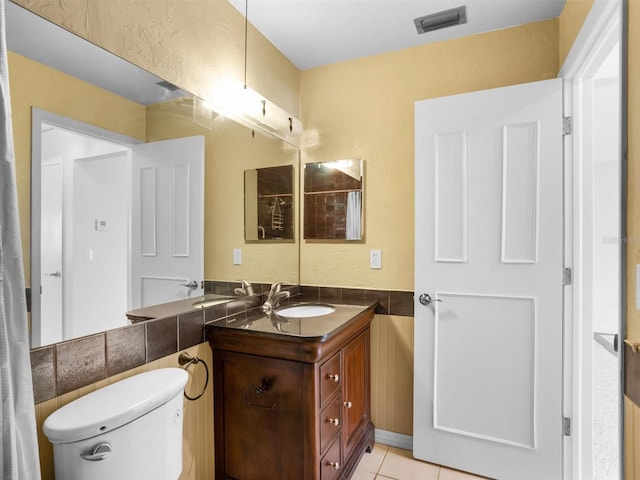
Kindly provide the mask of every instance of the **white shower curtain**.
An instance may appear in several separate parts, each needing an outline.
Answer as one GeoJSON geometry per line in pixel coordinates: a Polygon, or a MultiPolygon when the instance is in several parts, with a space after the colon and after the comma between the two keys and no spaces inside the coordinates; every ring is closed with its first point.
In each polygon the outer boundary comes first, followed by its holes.
{"type": "Polygon", "coordinates": [[[346,240],[361,240],[361,191],[350,191],[347,196],[346,223],[346,240]]]}
{"type": "Polygon", "coordinates": [[[0,241],[0,376],[1,421],[2,437],[0,451],[0,466],[3,480],[37,480],[41,478],[40,474],[28,336],[25,290],[18,212],[8,77],[8,64],[6,47],[5,0],[0,0],[0,241]]]}

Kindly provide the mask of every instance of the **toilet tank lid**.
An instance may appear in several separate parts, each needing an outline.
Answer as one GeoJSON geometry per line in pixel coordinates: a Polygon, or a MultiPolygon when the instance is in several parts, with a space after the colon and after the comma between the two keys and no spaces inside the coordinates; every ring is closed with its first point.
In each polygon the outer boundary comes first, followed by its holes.
{"type": "Polygon", "coordinates": [[[162,368],[132,376],[102,388],[75,400],[55,411],[44,421],[43,430],[51,443],[66,443],[78,441],[105,433],[132,421],[169,401],[177,395],[182,393],[188,379],[187,371],[179,368],[162,368]]]}

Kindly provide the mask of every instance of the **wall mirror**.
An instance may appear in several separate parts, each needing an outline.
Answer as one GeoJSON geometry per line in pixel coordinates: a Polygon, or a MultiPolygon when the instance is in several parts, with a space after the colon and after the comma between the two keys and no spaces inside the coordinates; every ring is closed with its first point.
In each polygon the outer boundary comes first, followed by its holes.
{"type": "Polygon", "coordinates": [[[278,166],[258,168],[245,170],[244,178],[245,192],[245,239],[249,241],[290,241],[294,239],[295,202],[294,189],[295,174],[293,165],[278,166]]]}
{"type": "MultiPolygon", "coordinates": [[[[156,189],[157,196],[181,198],[183,211],[191,210],[181,179],[187,169],[177,168],[170,188],[159,187],[144,173],[137,180],[130,166],[130,147],[185,138],[200,139],[203,145],[202,206],[203,227],[195,241],[201,243],[200,265],[201,277],[195,280],[197,291],[183,287],[183,297],[199,295],[202,279],[216,283],[234,283],[241,278],[262,284],[280,281],[299,283],[297,222],[292,225],[293,239],[266,251],[259,242],[246,242],[244,236],[244,170],[286,165],[295,171],[300,160],[297,148],[267,133],[255,130],[202,107],[202,102],[188,93],[140,69],[12,2],[6,3],[10,88],[26,286],[75,279],[72,288],[48,304],[40,305],[42,311],[59,311],[59,320],[51,328],[55,332],[31,340],[34,347],[127,325],[126,312],[132,308],[131,264],[126,246],[131,240],[132,222],[120,222],[122,213],[100,210],[108,197],[104,172],[114,173],[109,182],[119,188],[119,198],[135,197],[135,185],[156,189]],[[74,182],[93,203],[84,202],[85,212],[73,211],[76,220],[82,217],[84,222],[70,221],[61,226],[61,211],[47,222],[31,225],[32,182],[41,188],[40,180],[67,174],[53,166],[67,158],[86,160],[65,182],[57,183],[59,191],[39,193],[67,198],[80,195],[80,189],[68,190],[74,182]],[[74,151],[65,153],[55,150],[38,155],[47,160],[40,170],[41,179],[32,178],[32,137],[49,138],[55,146],[65,144],[87,124],[94,131],[84,139],[100,143],[104,132],[109,131],[121,144],[116,148],[94,144],[93,149],[77,146],[74,151]],[[37,244],[66,249],[73,261],[65,267],[40,265],[32,269],[33,261],[40,262],[40,252],[30,247],[37,244]],[[32,134],[32,121],[40,115],[42,128],[32,134]],[[55,32],[45,39],[39,35],[39,27],[55,32]],[[100,268],[106,263],[121,270],[119,274],[100,268]],[[242,262],[234,262],[234,250],[242,250],[242,262]],[[63,229],[54,242],[49,228],[63,229]],[[112,251],[104,255],[100,242],[108,244],[112,251]],[[82,235],[93,236],[92,243],[81,243],[82,235]],[[83,52],[92,47],[87,61],[83,52]],[[116,232],[123,243],[115,244],[116,232]],[[39,282],[32,281],[35,272],[39,282]]],[[[187,237],[179,223],[174,223],[176,252],[183,255],[187,250],[187,237]]],[[[51,326],[33,310],[31,325],[41,322],[41,331],[51,326]]],[[[142,241],[144,253],[153,252],[153,243],[146,241],[142,241]]],[[[158,270],[157,277],[172,277],[169,273],[158,270]]],[[[294,181],[292,194],[297,194],[300,186],[294,181]]],[[[164,209],[156,218],[171,216],[164,209]]],[[[154,227],[143,222],[142,229],[154,227]]],[[[184,220],[185,215],[177,215],[178,220],[184,220]]],[[[182,150],[172,156],[180,158],[182,150]]]]}
{"type": "Polygon", "coordinates": [[[363,212],[363,180],[364,160],[358,159],[309,163],[304,164],[304,238],[314,240],[362,240],[364,235],[363,212]]]}

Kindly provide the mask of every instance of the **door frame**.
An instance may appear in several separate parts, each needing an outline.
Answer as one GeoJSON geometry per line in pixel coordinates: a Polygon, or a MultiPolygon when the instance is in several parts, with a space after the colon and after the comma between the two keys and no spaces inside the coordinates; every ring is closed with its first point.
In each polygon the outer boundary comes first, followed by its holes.
{"type": "MultiPolygon", "coordinates": [[[[30,271],[31,297],[31,331],[29,337],[31,347],[40,345],[40,339],[41,303],[40,299],[41,279],[40,251],[41,245],[41,194],[40,190],[42,171],[41,173],[42,155],[42,124],[48,124],[81,134],[120,144],[127,148],[144,142],[73,119],[37,108],[31,107],[31,192],[30,251],[31,267],[30,271]]],[[[129,257],[127,264],[131,264],[129,257]]],[[[128,277],[131,273],[129,268],[128,277]]]]}
{"type": "MultiPolygon", "coordinates": [[[[620,452],[620,479],[624,478],[624,424],[622,417],[624,409],[623,383],[624,373],[624,349],[621,345],[626,325],[626,231],[627,200],[626,196],[627,174],[626,160],[627,140],[627,0],[595,0],[588,16],[562,66],[558,76],[564,79],[564,116],[580,115],[578,106],[574,104],[574,84],[595,55],[601,42],[609,36],[609,31],[618,19],[620,23],[621,84],[620,155],[621,207],[620,228],[620,293],[619,346],[620,404],[619,436],[620,452]]],[[[580,394],[581,377],[578,368],[583,342],[580,320],[582,265],[575,257],[579,250],[578,240],[574,234],[574,228],[581,205],[576,193],[577,179],[574,175],[575,161],[579,153],[577,149],[579,132],[575,130],[564,138],[564,174],[565,178],[564,213],[565,236],[564,245],[565,266],[572,269],[572,283],[565,286],[564,307],[564,391],[563,406],[564,414],[577,428],[572,428],[572,436],[564,436],[564,478],[571,479],[581,472],[581,466],[584,450],[580,436],[581,409],[580,394]]]]}

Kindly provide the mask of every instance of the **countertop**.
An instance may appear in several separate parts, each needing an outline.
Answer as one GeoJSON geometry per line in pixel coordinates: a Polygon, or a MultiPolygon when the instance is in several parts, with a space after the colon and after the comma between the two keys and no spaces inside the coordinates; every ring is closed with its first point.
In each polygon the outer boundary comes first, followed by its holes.
{"type": "Polygon", "coordinates": [[[203,296],[193,297],[175,301],[141,308],[132,310],[126,313],[127,318],[133,323],[152,319],[185,314],[200,308],[206,307],[228,302],[238,297],[227,296],[214,294],[208,294],[203,296]],[[200,303],[200,306],[195,305],[200,303]]]}
{"type": "Polygon", "coordinates": [[[232,329],[241,331],[272,335],[277,337],[288,336],[316,340],[321,340],[338,331],[352,320],[369,309],[375,308],[377,299],[352,299],[344,298],[334,301],[330,298],[324,298],[320,300],[303,295],[299,295],[282,302],[279,307],[269,314],[265,313],[258,309],[240,313],[205,324],[205,329],[232,329]],[[319,304],[327,304],[335,307],[335,311],[328,314],[314,317],[296,318],[285,317],[278,315],[277,310],[304,303],[319,304]]]}

